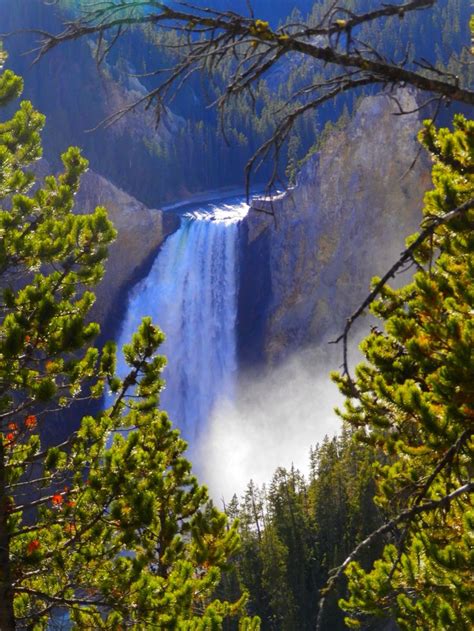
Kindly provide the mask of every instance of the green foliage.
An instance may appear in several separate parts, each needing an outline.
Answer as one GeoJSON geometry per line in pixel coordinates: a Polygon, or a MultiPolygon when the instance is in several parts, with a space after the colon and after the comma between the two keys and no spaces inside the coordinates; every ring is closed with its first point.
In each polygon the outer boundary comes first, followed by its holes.
{"type": "MultiPolygon", "coordinates": [[[[314,629],[319,595],[324,594],[327,600],[321,629],[367,628],[383,627],[387,620],[396,620],[400,629],[471,629],[474,623],[473,596],[474,592],[472,474],[474,422],[474,292],[474,265],[473,210],[466,209],[447,222],[440,224],[413,256],[417,271],[411,283],[399,289],[385,287],[379,300],[372,306],[373,313],[385,321],[385,332],[375,328],[360,346],[368,361],[357,368],[355,383],[359,397],[353,398],[353,386],[348,377],[334,376],[348,398],[343,416],[346,428],[340,438],[326,441],[311,453],[311,476],[308,484],[297,471],[278,469],[269,488],[258,489],[252,482],[240,504],[234,498],[228,513],[239,517],[243,546],[237,557],[238,579],[250,592],[249,608],[262,618],[262,629],[314,629]],[[333,568],[341,566],[357,545],[391,519],[394,523],[387,535],[370,537],[370,546],[363,546],[334,594],[323,589],[333,568]],[[337,606],[337,597],[348,616],[343,620],[337,606]]],[[[474,123],[456,115],[452,129],[438,129],[428,120],[419,137],[432,156],[434,189],[425,195],[425,224],[456,210],[474,198],[474,123]]],[[[407,239],[412,244],[418,234],[407,239]]]]}
{"type": "MultiPolygon", "coordinates": [[[[166,360],[156,353],[165,336],[146,318],[124,351],[130,373],[122,380],[115,375],[115,348],[112,343],[99,350],[91,345],[99,327],[86,318],[95,298],[91,288],[102,279],[107,248],[116,235],[103,207],[88,215],[72,214],[74,198],[87,163],[75,147],[63,154],[63,172],[37,183],[30,164],[41,156],[40,135],[45,119],[26,101],[10,120],[0,123],[0,270],[1,280],[0,319],[0,627],[46,629],[53,611],[66,613],[75,629],[220,629],[228,618],[239,619],[242,630],[257,630],[259,621],[242,617],[246,598],[237,594],[232,602],[217,598],[215,592],[231,556],[239,546],[238,528],[210,504],[206,488],[199,485],[184,454],[186,445],[165,414],[156,408],[163,383],[160,376],[166,360]],[[66,422],[76,414],[75,399],[100,398],[107,388],[115,395],[111,407],[95,416],[82,418],[79,429],[64,443],[43,445],[41,440],[59,407],[66,422]]],[[[0,103],[5,104],[21,92],[22,80],[7,71],[0,76],[0,103]]]]}
{"type": "MultiPolygon", "coordinates": [[[[328,439],[310,453],[310,475],[308,481],[294,468],[277,470],[269,486],[259,488],[251,481],[240,503],[235,496],[227,509],[229,517],[238,517],[242,546],[235,559],[237,580],[249,593],[249,610],[262,618],[262,628],[274,631],[312,630],[315,626],[321,589],[325,586],[331,568],[341,564],[359,540],[381,524],[380,515],[372,500],[374,491],[371,450],[365,446],[354,444],[350,431],[344,431],[340,437],[328,439]]],[[[325,628],[335,631],[346,628],[335,596],[327,609],[324,619],[325,628]]],[[[235,585],[225,581],[221,588],[228,598],[234,593],[235,585]]],[[[365,562],[375,559],[376,550],[366,556],[365,562]]],[[[340,586],[339,596],[345,595],[344,586],[340,586]]]]}
{"type": "MultiPolygon", "coordinates": [[[[432,237],[414,254],[418,271],[410,284],[397,290],[387,287],[372,311],[385,322],[385,332],[375,330],[360,346],[368,361],[357,368],[355,385],[359,394],[358,399],[348,401],[343,418],[358,429],[359,440],[373,446],[387,460],[377,465],[377,503],[389,517],[399,515],[401,510],[422,509],[403,521],[386,545],[381,557],[367,573],[355,562],[348,567],[350,597],[342,602],[351,627],[357,627],[368,616],[392,616],[402,629],[472,629],[474,622],[474,588],[472,476],[474,421],[474,240],[473,233],[474,211],[470,210],[439,226],[432,237]],[[454,492],[455,499],[442,501],[454,492]]],[[[456,115],[452,129],[437,129],[427,121],[419,137],[433,156],[433,189],[426,194],[424,212],[426,221],[449,213],[474,197],[474,123],[456,115]]],[[[348,378],[336,377],[342,391],[350,396],[348,378]]]]}

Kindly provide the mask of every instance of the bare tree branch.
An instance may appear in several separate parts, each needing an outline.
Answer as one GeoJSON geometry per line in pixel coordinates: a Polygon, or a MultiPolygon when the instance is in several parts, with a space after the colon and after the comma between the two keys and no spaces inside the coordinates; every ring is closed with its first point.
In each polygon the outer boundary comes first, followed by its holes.
{"type": "MultiPolygon", "coordinates": [[[[198,6],[186,1],[176,2],[173,6],[157,0],[117,0],[113,3],[95,0],[79,19],[66,22],[63,31],[55,34],[37,30],[40,40],[36,50],[37,60],[62,43],[86,37],[97,36],[96,60],[101,63],[127,28],[144,26],[160,31],[173,30],[184,37],[174,52],[180,56],[170,68],[150,73],[160,79],[157,85],[131,103],[104,119],[97,127],[111,125],[139,106],[154,107],[157,125],[166,106],[195,72],[200,71],[211,77],[225,59],[233,60],[227,85],[213,104],[220,111],[221,129],[226,140],[224,115],[231,100],[245,93],[255,105],[252,87],[289,54],[317,62],[324,79],[306,92],[298,90],[288,102],[288,113],[282,112],[282,120],[276,119],[277,130],[253,155],[246,167],[246,187],[249,192],[251,176],[270,154],[277,162],[293,127],[298,119],[344,92],[372,85],[392,89],[397,86],[411,86],[427,94],[420,109],[435,100],[446,103],[454,101],[474,106],[474,89],[461,85],[459,77],[435,67],[424,59],[417,60],[407,51],[406,57],[398,63],[389,59],[369,43],[359,41],[353,34],[362,26],[394,17],[402,19],[409,13],[435,7],[437,0],[412,0],[402,3],[383,4],[376,10],[359,13],[351,12],[334,1],[316,25],[303,24],[288,24],[272,29],[268,23],[257,19],[249,5],[249,18],[230,11],[222,11],[198,6]],[[333,76],[335,68],[343,71],[337,77],[333,76]]],[[[278,178],[278,167],[275,163],[267,192],[272,191],[278,178]]]]}
{"type": "Polygon", "coordinates": [[[111,122],[145,101],[156,101],[160,110],[171,88],[180,86],[192,67],[209,72],[228,55],[234,55],[238,61],[233,71],[229,83],[217,105],[222,108],[229,98],[246,91],[286,55],[296,53],[319,62],[344,69],[346,73],[363,72],[365,77],[382,86],[409,85],[447,100],[474,105],[474,91],[461,85],[458,77],[437,68],[425,60],[406,59],[398,64],[389,60],[367,43],[360,50],[354,47],[353,31],[362,25],[395,16],[402,18],[408,13],[433,7],[437,0],[414,0],[404,3],[383,5],[377,10],[356,14],[333,4],[317,25],[288,25],[272,30],[267,22],[243,16],[230,11],[219,11],[195,6],[187,2],[178,2],[182,10],[169,7],[167,3],[155,1],[122,0],[112,4],[97,2],[81,19],[67,22],[63,31],[57,34],[35,31],[41,37],[37,53],[39,58],[62,43],[93,35],[99,35],[98,47],[104,49],[96,55],[101,61],[119,39],[123,28],[148,25],[158,30],[171,28],[186,35],[186,43],[181,46],[182,58],[169,72],[169,76],[146,95],[106,121],[111,122]],[[339,49],[339,35],[346,35],[346,44],[344,52],[339,49]],[[423,72],[415,72],[412,68],[417,63],[423,72]],[[111,41],[105,39],[107,33],[111,34],[111,41]]]}

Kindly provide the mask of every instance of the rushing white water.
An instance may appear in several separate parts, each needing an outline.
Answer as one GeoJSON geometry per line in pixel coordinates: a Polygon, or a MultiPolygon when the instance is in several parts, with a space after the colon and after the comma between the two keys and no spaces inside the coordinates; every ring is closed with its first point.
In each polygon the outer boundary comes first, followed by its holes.
{"type": "MultiPolygon", "coordinates": [[[[167,411],[175,424],[181,428],[188,439],[195,439],[212,412],[218,398],[232,398],[237,367],[236,328],[238,282],[238,224],[248,211],[248,206],[240,201],[235,203],[203,206],[183,216],[181,228],[168,238],[158,255],[148,276],[137,284],[131,292],[119,340],[119,347],[130,340],[143,316],[150,315],[165,333],[166,341],[160,350],[168,357],[168,365],[164,373],[166,387],[161,397],[161,408],[167,411]]],[[[125,370],[123,364],[118,371],[124,375],[125,370]]]]}

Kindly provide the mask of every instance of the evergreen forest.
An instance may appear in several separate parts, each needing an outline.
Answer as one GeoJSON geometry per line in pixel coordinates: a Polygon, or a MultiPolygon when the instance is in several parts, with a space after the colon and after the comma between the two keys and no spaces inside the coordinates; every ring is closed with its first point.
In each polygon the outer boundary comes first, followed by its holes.
{"type": "Polygon", "coordinates": [[[0,612],[0,631],[30,630],[189,631],[471,631],[474,622],[474,12],[464,0],[235,0],[156,1],[152,0],[4,0],[0,8],[0,612]],[[304,380],[304,406],[298,391],[304,380]]]}

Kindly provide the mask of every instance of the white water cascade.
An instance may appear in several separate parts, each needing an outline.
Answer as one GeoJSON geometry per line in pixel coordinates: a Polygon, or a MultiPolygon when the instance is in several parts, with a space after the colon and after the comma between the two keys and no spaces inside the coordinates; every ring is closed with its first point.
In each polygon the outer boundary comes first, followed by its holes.
{"type": "MultiPolygon", "coordinates": [[[[162,394],[160,407],[168,412],[174,424],[181,428],[186,438],[192,440],[197,437],[210,415],[219,397],[232,399],[237,367],[236,328],[238,281],[238,241],[239,223],[248,212],[248,206],[242,202],[204,206],[183,215],[181,228],[167,239],[156,259],[148,276],[134,287],[130,295],[119,340],[119,348],[130,339],[143,317],[149,315],[166,334],[166,341],[160,350],[169,359],[164,374],[166,386],[162,394]]],[[[119,373],[125,374],[125,367],[119,365],[119,373]]]]}

